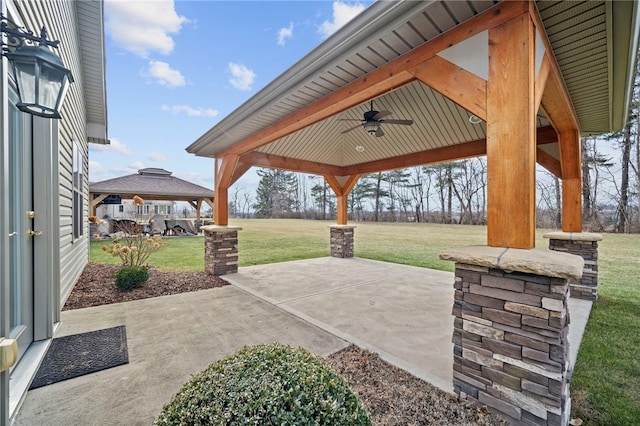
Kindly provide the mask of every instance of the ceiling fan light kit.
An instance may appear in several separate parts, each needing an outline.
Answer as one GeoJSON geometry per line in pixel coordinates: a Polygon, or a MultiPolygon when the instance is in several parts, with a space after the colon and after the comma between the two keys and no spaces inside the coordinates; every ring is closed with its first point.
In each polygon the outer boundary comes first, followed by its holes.
{"type": "Polygon", "coordinates": [[[359,127],[363,127],[368,133],[377,137],[385,136],[381,126],[382,124],[405,125],[412,125],[414,121],[406,119],[394,119],[386,120],[382,118],[393,113],[389,111],[375,111],[373,105],[373,101],[371,101],[370,110],[365,112],[363,120],[349,119],[343,119],[343,121],[359,121],[362,123],[341,132],[341,134],[344,134],[359,127]]]}

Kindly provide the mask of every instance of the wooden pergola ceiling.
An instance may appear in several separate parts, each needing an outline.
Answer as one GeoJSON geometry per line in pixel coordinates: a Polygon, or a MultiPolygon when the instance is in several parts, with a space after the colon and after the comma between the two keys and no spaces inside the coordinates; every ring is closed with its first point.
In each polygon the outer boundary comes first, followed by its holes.
{"type": "MultiPolygon", "coordinates": [[[[517,181],[512,189],[525,207],[506,196],[489,200],[489,244],[511,247],[531,247],[535,218],[535,172],[532,168],[536,161],[563,179],[564,231],[580,232],[580,162],[579,139],[581,119],[576,114],[564,80],[570,76],[558,66],[544,24],[533,2],[434,2],[374,3],[371,7],[186,149],[192,154],[216,157],[216,224],[227,224],[226,197],[227,188],[252,166],[270,167],[324,175],[338,196],[338,223],[346,223],[346,196],[361,174],[489,154],[489,186],[517,181]],[[360,119],[374,98],[376,110],[393,112],[386,118],[414,120],[412,127],[383,125],[385,136],[377,139],[362,129],[342,133],[354,123],[343,119],[360,119]],[[507,217],[492,222],[492,202],[497,203],[493,220],[505,214],[522,216],[521,228],[527,230],[505,240],[494,227],[504,225],[507,217]],[[485,121],[477,125],[469,121],[471,114],[485,121]]],[[[559,24],[558,14],[572,23],[555,42],[562,44],[569,39],[578,44],[587,25],[600,28],[598,11],[605,18],[612,13],[605,2],[589,2],[560,10],[557,2],[541,2],[556,29],[559,24]]],[[[595,115],[607,115],[610,126],[615,125],[613,110],[598,107],[586,109],[582,121],[591,125],[602,120],[595,115]]],[[[625,84],[618,84],[618,91],[609,91],[611,102],[628,103],[629,75],[624,75],[625,84]]],[[[567,59],[573,72],[588,73],[588,63],[579,68],[567,59]]],[[[592,79],[608,80],[598,69],[592,79]]],[[[626,27],[638,26],[633,19],[626,27]]],[[[629,13],[638,14],[635,5],[629,13]]],[[[636,45],[632,38],[626,45],[636,45]]],[[[576,91],[586,90],[577,84],[576,91]]]]}

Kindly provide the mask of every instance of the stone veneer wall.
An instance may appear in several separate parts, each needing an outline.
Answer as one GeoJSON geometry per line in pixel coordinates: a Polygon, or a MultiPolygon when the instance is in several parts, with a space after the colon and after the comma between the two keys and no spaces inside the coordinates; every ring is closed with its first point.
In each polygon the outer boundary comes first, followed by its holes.
{"type": "MultiPolygon", "coordinates": [[[[567,305],[569,276],[579,275],[582,265],[577,256],[568,256],[570,273],[560,273],[543,265],[539,271],[530,271],[540,265],[539,250],[522,250],[485,247],[494,257],[489,261],[472,256],[449,256],[444,252],[441,258],[455,261],[454,331],[452,340],[454,344],[453,390],[459,397],[471,399],[501,415],[512,424],[547,425],[568,425],[570,411],[570,399],[569,384],[571,373],[569,357],[568,327],[569,317],[567,305]],[[527,262],[526,255],[531,254],[532,261],[527,262]],[[509,255],[514,252],[516,259],[509,259],[509,255]]],[[[548,254],[544,254],[544,261],[548,260],[548,254]]]]}
{"type": "Polygon", "coordinates": [[[352,258],[354,255],[354,230],[355,226],[343,225],[330,226],[330,249],[332,257],[345,258],[352,258]]]}
{"type": "Polygon", "coordinates": [[[545,238],[549,238],[549,249],[555,251],[564,252],[580,256],[584,259],[584,269],[581,279],[571,279],[569,283],[571,296],[577,298],[593,301],[597,301],[598,297],[598,243],[602,238],[601,234],[552,232],[544,235],[545,238]]]}
{"type": "Polygon", "coordinates": [[[205,272],[210,275],[224,275],[233,273],[237,273],[238,265],[238,230],[243,229],[238,227],[232,227],[214,226],[205,226],[201,228],[204,232],[205,238],[205,272]]]}

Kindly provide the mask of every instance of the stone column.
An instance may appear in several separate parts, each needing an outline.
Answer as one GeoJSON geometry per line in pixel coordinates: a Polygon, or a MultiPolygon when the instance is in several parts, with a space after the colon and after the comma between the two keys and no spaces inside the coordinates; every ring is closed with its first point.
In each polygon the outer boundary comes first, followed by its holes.
{"type": "Polygon", "coordinates": [[[209,225],[199,228],[204,232],[205,240],[205,272],[210,275],[224,275],[233,273],[237,273],[238,265],[238,239],[237,234],[241,227],[227,226],[209,225]]]}
{"type": "Polygon", "coordinates": [[[341,258],[352,258],[354,255],[354,232],[355,226],[347,225],[330,225],[330,242],[331,256],[341,258]]]}
{"type": "Polygon", "coordinates": [[[602,235],[595,233],[579,233],[557,232],[550,232],[543,235],[549,239],[549,249],[555,251],[564,252],[580,256],[584,259],[584,269],[581,279],[572,279],[569,281],[570,287],[570,295],[573,297],[593,301],[598,300],[598,241],[602,241],[602,235]]]}
{"type": "Polygon", "coordinates": [[[568,280],[580,277],[583,267],[582,257],[537,249],[509,249],[496,247],[476,246],[445,251],[439,255],[442,259],[455,261],[454,331],[452,340],[454,344],[453,390],[459,397],[471,399],[497,413],[513,424],[544,425],[567,425],[570,418],[570,399],[569,384],[572,368],[570,364],[568,335],[568,280]]]}

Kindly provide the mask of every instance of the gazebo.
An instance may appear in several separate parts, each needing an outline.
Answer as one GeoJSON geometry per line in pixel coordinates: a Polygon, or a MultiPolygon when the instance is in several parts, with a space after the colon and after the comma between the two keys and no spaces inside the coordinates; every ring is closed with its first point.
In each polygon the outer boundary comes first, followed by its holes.
{"type": "Polygon", "coordinates": [[[535,248],[536,162],[562,179],[562,230],[552,238],[576,243],[577,248],[598,239],[582,232],[580,136],[621,129],[625,123],[632,90],[638,37],[638,3],[623,1],[461,1],[377,1],[193,143],[186,150],[196,155],[215,158],[214,226],[208,228],[207,253],[210,273],[233,273],[237,258],[230,256],[239,229],[228,225],[228,188],[253,165],[323,175],[337,196],[337,224],[331,228],[332,255],[351,257],[354,228],[347,223],[347,196],[362,174],[487,155],[487,246],[447,250],[440,256],[456,262],[454,313],[454,388],[457,394],[481,402],[516,423],[567,425],[570,408],[569,383],[571,368],[567,357],[568,291],[570,280],[580,280],[585,266],[584,256],[535,248]]]}
{"type": "Polygon", "coordinates": [[[89,184],[90,209],[91,215],[95,215],[97,206],[110,196],[116,196],[126,199],[132,199],[135,195],[147,200],[186,201],[196,210],[196,219],[200,219],[200,209],[203,202],[214,208],[214,194],[212,190],[176,177],[172,176],[172,172],[158,168],[141,168],[137,173],[89,184]]]}

